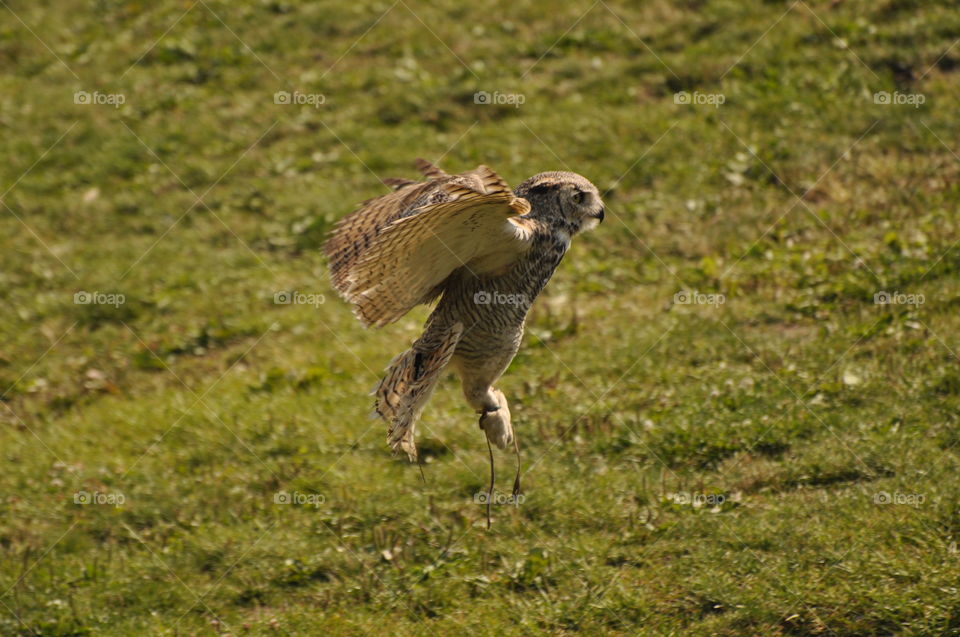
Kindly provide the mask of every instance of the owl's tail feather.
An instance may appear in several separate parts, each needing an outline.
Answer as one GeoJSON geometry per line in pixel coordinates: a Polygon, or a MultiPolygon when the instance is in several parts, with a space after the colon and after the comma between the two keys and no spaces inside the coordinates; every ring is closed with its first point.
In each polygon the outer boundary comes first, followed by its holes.
{"type": "Polygon", "coordinates": [[[440,377],[441,372],[452,356],[463,331],[463,324],[458,322],[444,328],[430,329],[409,349],[393,359],[387,369],[386,374],[374,390],[375,398],[375,412],[388,423],[387,442],[395,452],[402,450],[407,453],[411,461],[416,460],[415,431],[416,422],[430,397],[440,377]]]}

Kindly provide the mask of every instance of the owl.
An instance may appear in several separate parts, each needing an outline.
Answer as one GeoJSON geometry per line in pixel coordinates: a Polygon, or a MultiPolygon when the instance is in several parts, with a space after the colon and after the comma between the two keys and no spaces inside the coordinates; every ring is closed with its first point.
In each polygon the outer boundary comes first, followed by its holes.
{"type": "Polygon", "coordinates": [[[392,360],[375,390],[375,411],[388,425],[388,445],[416,460],[415,425],[444,369],[451,366],[459,376],[467,403],[479,416],[479,426],[489,442],[504,450],[515,439],[507,397],[494,386],[519,350],[528,310],[561,261],[574,235],[597,226],[604,218],[604,204],[596,187],[583,176],[569,172],[544,172],[531,177],[513,190],[486,165],[454,176],[420,158],[415,163],[426,180],[384,179],[393,192],[367,201],[337,224],[324,246],[333,285],[365,326],[381,327],[399,319],[417,305],[437,302],[418,340],[392,360]]]}

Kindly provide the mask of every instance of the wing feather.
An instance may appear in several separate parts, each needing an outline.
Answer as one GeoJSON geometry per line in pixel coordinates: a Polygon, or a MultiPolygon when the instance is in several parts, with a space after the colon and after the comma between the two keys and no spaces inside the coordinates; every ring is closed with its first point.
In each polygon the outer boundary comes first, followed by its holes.
{"type": "Polygon", "coordinates": [[[426,177],[430,180],[437,180],[449,177],[447,173],[427,160],[421,158],[415,159],[415,167],[426,177]]]}
{"type": "Polygon", "coordinates": [[[326,246],[334,286],[355,308],[355,313],[364,324],[379,326],[395,321],[415,306],[435,296],[450,275],[461,268],[478,275],[509,265],[529,248],[533,231],[532,221],[516,218],[529,212],[529,203],[513,194],[508,185],[492,170],[484,166],[463,174],[451,176],[430,165],[445,177],[429,177],[432,181],[402,185],[394,192],[371,201],[340,223],[326,246]]]}
{"type": "Polygon", "coordinates": [[[386,195],[363,202],[360,208],[338,222],[324,246],[334,287],[342,293],[346,277],[353,265],[368,249],[379,230],[411,206],[431,189],[429,184],[421,183],[413,186],[404,186],[386,195]]]}

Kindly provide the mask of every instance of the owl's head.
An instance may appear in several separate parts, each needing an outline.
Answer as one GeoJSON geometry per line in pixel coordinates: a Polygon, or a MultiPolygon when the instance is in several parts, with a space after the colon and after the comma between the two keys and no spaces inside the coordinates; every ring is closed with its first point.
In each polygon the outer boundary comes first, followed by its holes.
{"type": "Polygon", "coordinates": [[[516,196],[526,198],[531,203],[531,211],[527,216],[547,223],[571,235],[595,228],[604,218],[604,204],[597,189],[589,180],[578,174],[570,172],[554,171],[538,174],[528,179],[518,186],[515,191],[516,196]]]}

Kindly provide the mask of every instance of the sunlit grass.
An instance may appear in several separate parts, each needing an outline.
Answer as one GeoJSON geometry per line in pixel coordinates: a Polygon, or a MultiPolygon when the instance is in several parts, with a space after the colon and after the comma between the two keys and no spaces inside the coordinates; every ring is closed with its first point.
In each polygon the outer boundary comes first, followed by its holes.
{"type": "MultiPolygon", "coordinates": [[[[960,255],[956,47],[960,15],[947,5],[914,2],[632,3],[353,4],[291,2],[7,3],[0,31],[0,249],[0,633],[21,635],[146,634],[836,634],[957,634],[960,614],[955,594],[960,516],[957,458],[960,255]],[[388,361],[417,336],[426,308],[381,331],[364,331],[330,289],[319,248],[330,225],[361,201],[385,192],[380,177],[412,175],[416,155],[458,171],[486,162],[514,184],[541,170],[575,169],[604,190],[609,220],[576,243],[531,315],[523,349],[500,384],[510,400],[523,451],[524,503],[494,507],[494,527],[485,531],[486,445],[454,379],[444,379],[422,419],[425,485],[416,467],[390,455],[367,393],[388,361]],[[880,92],[925,98],[922,105],[876,103],[880,92]],[[477,92],[523,97],[523,103],[477,104],[477,92]],[[281,292],[299,292],[310,304],[275,302],[281,292]],[[685,105],[678,92],[707,97],[685,105]]],[[[513,455],[498,453],[499,491],[509,494],[513,455]]]]}

